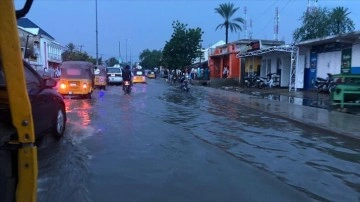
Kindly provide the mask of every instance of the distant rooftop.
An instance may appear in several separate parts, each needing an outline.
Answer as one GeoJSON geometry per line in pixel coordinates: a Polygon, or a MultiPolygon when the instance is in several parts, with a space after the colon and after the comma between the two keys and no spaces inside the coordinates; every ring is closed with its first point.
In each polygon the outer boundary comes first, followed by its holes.
{"type": "Polygon", "coordinates": [[[55,38],[53,37],[45,31],[40,27],[33,22],[27,18],[21,18],[17,20],[18,26],[20,26],[24,28],[38,28],[39,30],[39,34],[42,35],[46,36],[53,40],[55,40],[55,38]]]}

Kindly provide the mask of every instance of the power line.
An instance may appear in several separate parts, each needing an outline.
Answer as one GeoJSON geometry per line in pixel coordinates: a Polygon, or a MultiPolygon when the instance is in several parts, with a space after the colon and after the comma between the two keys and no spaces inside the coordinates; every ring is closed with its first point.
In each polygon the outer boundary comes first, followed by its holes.
{"type": "MultiPolygon", "coordinates": [[[[270,19],[265,25],[265,27],[264,25],[260,31],[260,33],[264,32],[270,24],[274,24],[272,23],[273,19],[274,18],[270,18],[270,19]]],[[[282,12],[288,5],[291,1],[292,0],[288,0],[286,4],[280,9],[280,13],[282,13],[282,12]]]]}
{"type": "Polygon", "coordinates": [[[267,8],[259,15],[259,17],[254,20],[253,19],[253,23],[260,19],[262,16],[263,18],[263,15],[269,11],[270,9],[271,11],[271,8],[280,0],[277,0],[275,1],[267,8]]]}

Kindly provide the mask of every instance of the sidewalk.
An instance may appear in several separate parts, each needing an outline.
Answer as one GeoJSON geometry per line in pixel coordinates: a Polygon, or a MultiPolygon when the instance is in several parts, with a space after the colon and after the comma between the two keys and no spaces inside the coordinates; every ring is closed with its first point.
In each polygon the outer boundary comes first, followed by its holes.
{"type": "MultiPolygon", "coordinates": [[[[216,88],[220,90],[227,90],[231,93],[235,94],[239,94],[240,100],[242,105],[260,110],[282,117],[316,127],[342,135],[345,135],[353,138],[360,139],[360,115],[328,110],[326,100],[329,100],[329,95],[325,94],[318,94],[315,92],[303,91],[289,92],[288,89],[267,89],[265,90],[253,88],[247,89],[231,86],[223,86],[209,82],[206,86],[216,88]],[[321,100],[323,102],[323,106],[305,106],[301,103],[296,103],[297,98],[302,101],[307,100],[312,100],[316,99],[317,101],[321,100]],[[279,99],[267,99],[265,95],[270,94],[279,99]],[[291,98],[295,100],[292,102],[288,102],[291,98]]],[[[195,83],[195,85],[203,85],[200,83],[195,83]]]]}

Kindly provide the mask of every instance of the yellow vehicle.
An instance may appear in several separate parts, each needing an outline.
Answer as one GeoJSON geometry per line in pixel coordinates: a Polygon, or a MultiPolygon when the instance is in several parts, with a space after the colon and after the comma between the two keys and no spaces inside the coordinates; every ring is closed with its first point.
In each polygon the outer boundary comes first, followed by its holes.
{"type": "Polygon", "coordinates": [[[156,79],[156,75],[154,71],[150,71],[147,73],[147,77],[150,79],[156,79]]]}
{"type": "Polygon", "coordinates": [[[65,96],[67,95],[71,96],[75,95],[78,96],[82,96],[86,98],[91,99],[94,88],[94,70],[95,66],[91,62],[81,61],[65,61],[60,66],[61,70],[61,74],[59,82],[58,91],[61,95],[65,96]]]}
{"type": "Polygon", "coordinates": [[[12,130],[1,121],[0,128],[0,201],[27,201],[36,202],[37,182],[38,167],[37,160],[37,148],[35,145],[35,135],[32,108],[28,95],[20,46],[20,42],[17,25],[17,18],[24,17],[30,9],[33,0],[26,0],[24,8],[15,12],[14,0],[2,0],[0,4],[0,63],[3,70],[2,73],[5,80],[6,88],[0,89],[0,105],[2,109],[5,103],[11,115],[12,130]]]}
{"type": "Polygon", "coordinates": [[[95,88],[106,89],[107,83],[107,74],[106,67],[101,65],[96,65],[95,68],[94,73],[95,77],[94,80],[94,84],[95,88]]]}
{"type": "Polygon", "coordinates": [[[146,83],[146,79],[145,72],[141,69],[135,69],[134,72],[134,74],[132,82],[135,83],[146,83]]]}

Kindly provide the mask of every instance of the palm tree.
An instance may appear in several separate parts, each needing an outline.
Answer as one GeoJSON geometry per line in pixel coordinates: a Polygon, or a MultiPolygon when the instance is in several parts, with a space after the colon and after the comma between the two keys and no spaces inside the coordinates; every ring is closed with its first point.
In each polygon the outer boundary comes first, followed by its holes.
{"type": "Polygon", "coordinates": [[[242,29],[240,25],[238,24],[244,24],[244,19],[240,17],[232,19],[231,21],[231,18],[239,8],[240,7],[235,8],[233,3],[229,3],[231,2],[227,3],[220,4],[218,8],[215,8],[215,13],[217,13],[221,15],[225,21],[221,24],[220,24],[216,27],[216,31],[219,28],[225,28],[226,44],[228,43],[228,35],[229,27],[231,32],[238,31],[236,30],[242,31],[242,29]]]}
{"type": "Polygon", "coordinates": [[[66,45],[67,51],[72,52],[70,53],[74,52],[75,48],[76,50],[76,46],[72,43],[70,43],[66,45]]]}
{"type": "Polygon", "coordinates": [[[350,13],[347,8],[342,7],[338,6],[331,11],[330,16],[330,22],[329,22],[332,34],[336,34],[335,35],[353,31],[354,29],[354,24],[353,22],[348,16],[350,13]]]}

